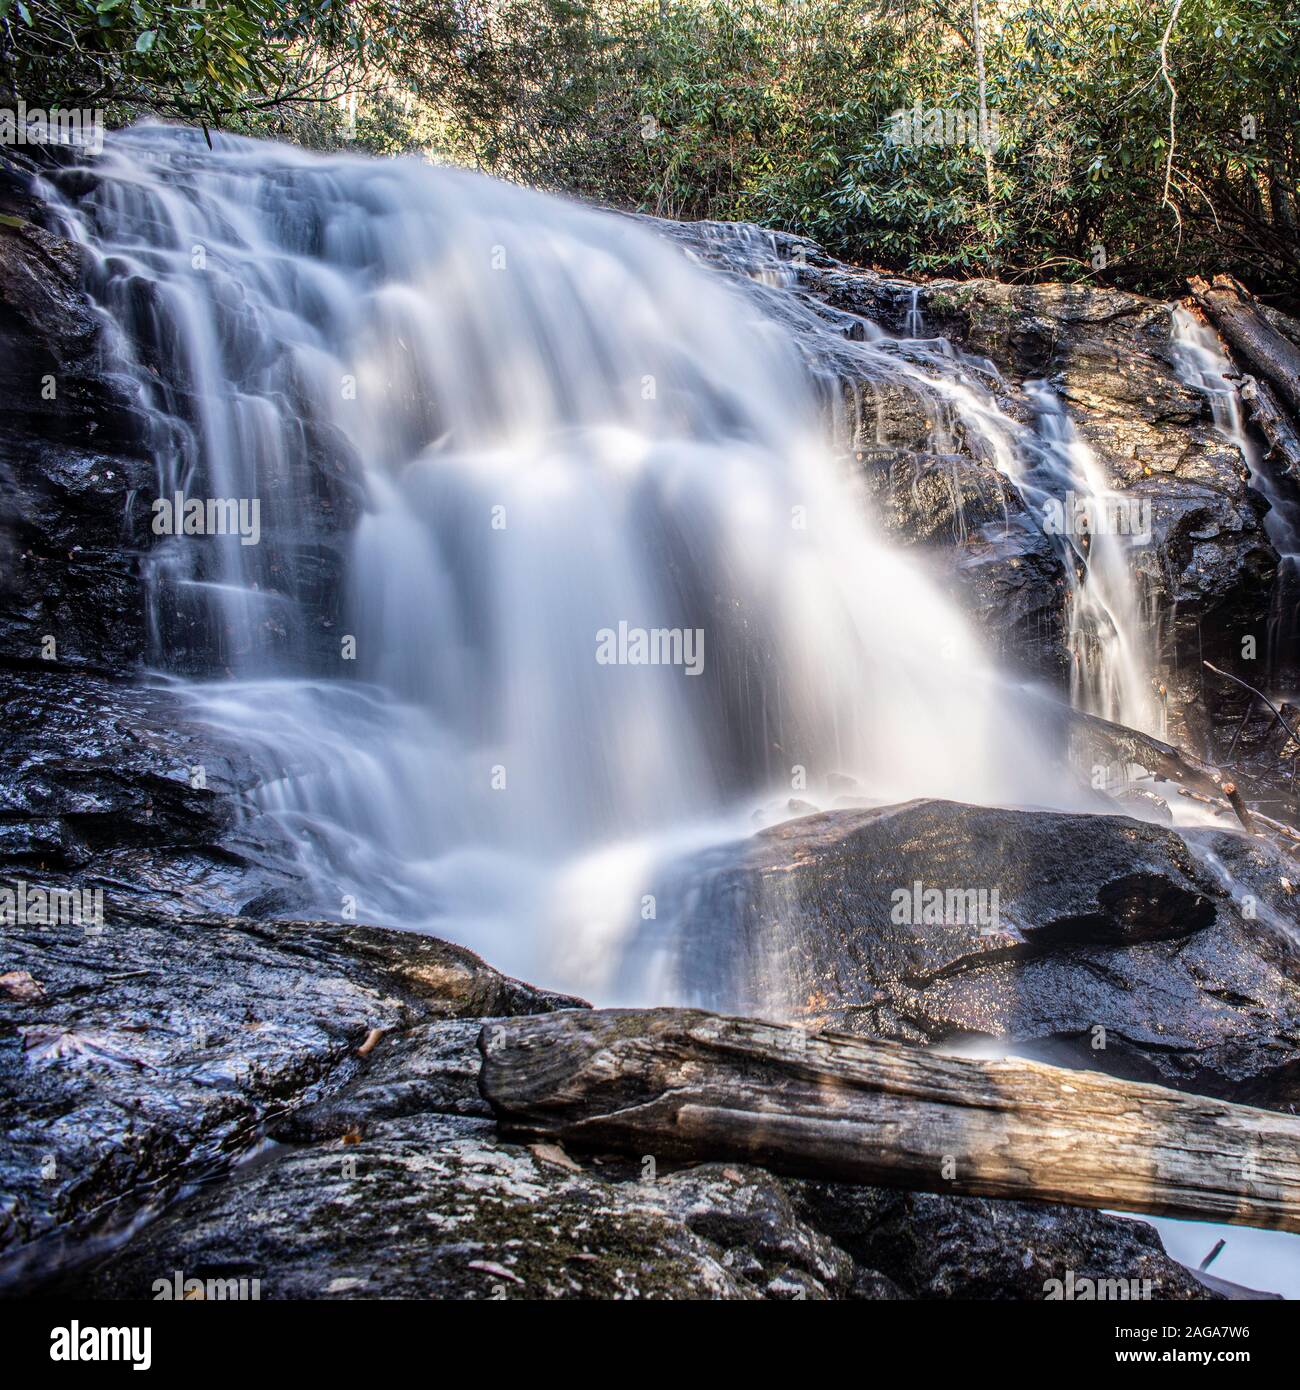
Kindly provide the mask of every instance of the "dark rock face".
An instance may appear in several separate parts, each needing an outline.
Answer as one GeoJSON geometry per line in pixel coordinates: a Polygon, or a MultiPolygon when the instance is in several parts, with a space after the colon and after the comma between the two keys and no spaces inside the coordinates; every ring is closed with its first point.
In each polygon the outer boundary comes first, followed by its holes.
{"type": "Polygon", "coordinates": [[[1095,1211],[1056,1208],[1035,1204],[808,1183],[794,1185],[796,1211],[847,1249],[859,1270],[886,1271],[900,1298],[1039,1299],[1064,1296],[1066,1288],[1082,1290],[1084,1280],[1092,1281],[1091,1296],[1101,1280],[1108,1286],[1103,1297],[1124,1299],[1201,1300],[1207,1297],[1206,1287],[1187,1269],[1168,1258],[1155,1231],[1145,1223],[1114,1218],[1095,1211]]]}
{"type": "Polygon", "coordinates": [[[706,875],[683,929],[681,981],[707,981],[692,1001],[724,1011],[808,1019],[821,1026],[878,1038],[971,1045],[982,1035],[1015,1052],[1278,1108],[1300,1099],[1300,986],[1295,943],[1283,924],[1296,910],[1281,881],[1295,870],[1267,847],[1216,831],[1213,846],[1274,910],[1248,917],[1221,878],[1202,865],[1173,831],[1121,817],[1019,812],[922,801],[895,807],[807,816],[760,833],[706,875]],[[927,912],[925,890],[940,890],[935,912],[927,912]]]}
{"type": "Polygon", "coordinates": [[[242,794],[255,775],[247,757],[236,748],[221,747],[210,732],[188,721],[183,703],[164,687],[132,684],[85,673],[71,673],[39,667],[7,672],[0,681],[0,704],[9,738],[0,754],[0,866],[7,878],[24,878],[31,886],[99,888],[116,920],[130,920],[140,914],[237,910],[257,893],[278,888],[287,899],[294,887],[288,846],[278,845],[279,857],[271,863],[273,838],[264,822],[252,833],[235,814],[242,794]]]}
{"type": "MultiPolygon", "coordinates": [[[[1232,691],[1205,683],[1202,659],[1238,671],[1243,637],[1253,636],[1262,650],[1279,559],[1260,525],[1267,503],[1252,489],[1242,457],[1216,433],[1207,402],[1180,381],[1174,366],[1169,306],[1117,290],[1055,284],[1014,286],[989,281],[913,283],[842,265],[805,239],[753,230],[740,240],[756,270],[788,276],[796,295],[813,308],[823,326],[861,341],[866,320],[899,337],[930,342],[934,350],[899,350],[926,369],[926,355],[951,353],[943,339],[970,356],[962,370],[985,381],[1006,415],[1026,423],[1032,414],[1023,383],[1045,379],[1059,395],[1082,438],[1095,450],[1113,488],[1151,502],[1153,533],[1136,560],[1152,619],[1148,639],[1162,686],[1169,739],[1213,760],[1227,744],[1222,709],[1232,691]]],[[[1028,673],[1066,685],[1070,664],[1062,609],[1068,591],[1060,563],[1039,524],[933,397],[919,387],[867,379],[847,360],[822,367],[843,377],[843,431],[862,466],[887,530],[928,547],[955,596],[969,609],[1002,659],[1028,673]],[[936,431],[950,439],[956,457],[934,458],[936,431]],[[1011,494],[999,516],[995,505],[999,491],[1011,494]]],[[[655,223],[703,259],[737,271],[737,256],[707,225],[655,223]]],[[[953,371],[952,357],[927,369],[953,371]]],[[[763,303],[781,318],[768,291],[763,303]]]]}
{"type": "Polygon", "coordinates": [[[468,951],[431,938],[360,927],[217,918],[158,924],[109,922],[101,927],[6,927],[5,971],[14,973],[0,990],[0,1118],[6,1139],[0,1154],[0,1269],[11,1281],[51,1264],[61,1237],[102,1235],[133,1214],[146,1186],[160,1194],[250,1144],[287,1106],[304,1104],[322,1085],[340,1086],[362,1067],[356,1051],[375,1030],[404,1030],[417,1021],[543,1011],[582,1004],[501,976],[468,951]]]}
{"type": "MultiPolygon", "coordinates": [[[[257,774],[248,755],[194,722],[180,693],[140,675],[147,657],[146,610],[140,570],[151,544],[150,501],[158,487],[135,383],[114,370],[103,323],[82,289],[79,249],[49,228],[46,210],[31,192],[36,171],[9,151],[0,156],[0,447],[0,701],[8,737],[0,754],[0,870],[37,886],[102,888],[118,918],[172,912],[294,912],[307,907],[292,847],[269,821],[246,814],[257,774]]],[[[354,465],[336,441],[317,433],[303,441],[301,464],[320,480],[319,547],[304,547],[301,564],[316,575],[320,643],[337,651],[338,555],[331,539],[352,525],[358,510],[354,465]]],[[[181,606],[153,615],[179,666],[208,670],[223,659],[221,644],[198,632],[181,606]]],[[[267,529],[301,527],[301,518],[280,518],[273,497],[268,500],[267,529]]]]}
{"type": "MultiPolygon", "coordinates": [[[[1094,448],[1115,488],[1152,501],[1154,542],[1140,564],[1157,622],[1151,634],[1154,656],[1166,687],[1169,738],[1202,753],[1214,752],[1213,712],[1224,691],[1205,690],[1200,662],[1205,657],[1236,670],[1243,636],[1263,637],[1278,559],[1260,524],[1267,504],[1249,485],[1245,462],[1216,432],[1204,399],[1179,381],[1172,360],[1168,306],[1117,291],[1059,285],[1011,287],[987,280],[966,283],[940,282],[924,287],[920,301],[928,324],[969,351],[986,356],[1013,379],[1047,378],[1064,400],[1083,438],[1094,448]]],[[[900,319],[896,295],[891,317],[900,319]]]]}
{"type": "Polygon", "coordinates": [[[134,554],[124,542],[131,513],[148,511],[137,489],[146,488],[153,472],[143,451],[143,422],[126,382],[105,371],[100,320],[80,289],[80,261],[75,246],[42,227],[43,210],[28,191],[28,172],[0,160],[0,298],[0,557],[0,634],[6,661],[121,669],[136,665],[143,646],[143,620],[134,554]]]}
{"type": "Polygon", "coordinates": [[[1059,687],[1068,683],[1063,597],[1067,580],[1060,560],[1011,482],[991,464],[965,456],[858,451],[858,457],[867,465],[867,478],[887,532],[897,544],[912,546],[938,560],[937,574],[947,591],[973,615],[999,661],[1030,676],[1044,679],[1059,687]]]}

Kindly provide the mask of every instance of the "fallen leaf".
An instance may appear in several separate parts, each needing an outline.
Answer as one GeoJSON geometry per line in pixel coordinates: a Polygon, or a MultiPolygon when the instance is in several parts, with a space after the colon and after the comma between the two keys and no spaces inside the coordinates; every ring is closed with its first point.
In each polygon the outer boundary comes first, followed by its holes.
{"type": "Polygon", "coordinates": [[[576,1173],[582,1173],[582,1168],[559,1145],[547,1143],[538,1143],[530,1146],[530,1151],[540,1160],[576,1173]]]}
{"type": "Polygon", "coordinates": [[[340,1293],[349,1291],[356,1288],[364,1287],[368,1282],[366,1278],[350,1277],[339,1277],[332,1280],[326,1288],[325,1293],[340,1293]]]}
{"type": "Polygon", "coordinates": [[[65,1060],[75,1063],[82,1060],[99,1062],[114,1069],[132,1067],[155,1069],[153,1065],[124,1052],[101,1033],[83,1032],[47,1026],[35,1026],[20,1028],[25,1055],[32,1063],[46,1065],[65,1060]]]}
{"type": "Polygon", "coordinates": [[[488,1273],[498,1277],[504,1278],[521,1285],[525,1282],[511,1271],[498,1264],[488,1261],[470,1261],[468,1268],[488,1273]]]}
{"type": "Polygon", "coordinates": [[[44,987],[27,971],[11,971],[0,974],[0,990],[7,994],[12,998],[22,1001],[30,1001],[44,997],[45,993],[44,987]]]}

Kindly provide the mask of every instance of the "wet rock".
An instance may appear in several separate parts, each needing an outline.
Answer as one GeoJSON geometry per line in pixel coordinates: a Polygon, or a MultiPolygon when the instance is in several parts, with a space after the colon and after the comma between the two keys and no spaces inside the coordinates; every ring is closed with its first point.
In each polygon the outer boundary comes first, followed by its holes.
{"type": "Polygon", "coordinates": [[[1081,1298],[1086,1281],[1106,1281],[1105,1297],[1122,1299],[1203,1300],[1212,1296],[1190,1271],[1166,1255],[1157,1232],[1149,1224],[1083,1209],[964,1197],[951,1197],[819,1183],[789,1183],[797,1211],[849,1252],[866,1278],[887,1279],[901,1297],[923,1299],[1039,1300],[1062,1296],[1068,1286],[1081,1298]]]}
{"type": "Polygon", "coordinates": [[[262,1298],[756,1298],[783,1276],[788,1286],[826,1295],[816,1276],[770,1257],[767,1265],[749,1248],[727,1248],[694,1233],[675,1210],[671,1188],[634,1181],[615,1183],[541,1159],[527,1148],[498,1142],[489,1121],[426,1113],[354,1145],[278,1151],[211,1194],[201,1194],[148,1229],[124,1255],[88,1272],[73,1288],[97,1297],[147,1297],[159,1270],[181,1269],[188,1278],[237,1273],[260,1280],[262,1298]]]}
{"type": "Polygon", "coordinates": [[[554,1145],[523,1146],[501,1142],[477,1092],[479,1023],[425,1022],[381,1042],[338,1097],[299,1112],[272,1132],[280,1142],[218,1185],[184,1199],[141,1233],[127,1248],[67,1277],[62,1289],[111,1297],[148,1297],[159,1270],[181,1269],[187,1277],[258,1277],[263,1298],[331,1297],[548,1298],[826,1298],[847,1289],[855,1273],[850,1257],[797,1216],[780,1180],[756,1168],[709,1165],[660,1174],[653,1165],[576,1160],[554,1145]]]}
{"type": "Polygon", "coordinates": [[[187,1279],[258,1279],[261,1298],[623,1298],[752,1299],[1041,1298],[1050,1277],[1136,1280],[1140,1297],[1209,1297],[1189,1272],[1167,1258],[1150,1226],[1092,1213],[1027,1204],[924,1196],[780,1179],[751,1165],[714,1163],[681,1168],[614,1157],[571,1155],[555,1144],[507,1144],[477,1109],[475,1023],[454,1021],[420,1024],[382,1043],[345,1089],[345,1099],[311,1107],[275,1133],[279,1142],[230,1177],[180,1200],[126,1246],[67,1276],[59,1291],[111,1298],[150,1298],[156,1280],[178,1270],[187,1279]]]}
{"type": "Polygon", "coordinates": [[[143,625],[134,557],[123,543],[125,520],[150,472],[141,448],[142,422],[126,384],[102,365],[100,320],[81,291],[78,251],[72,244],[39,225],[43,213],[7,162],[0,161],[0,205],[12,222],[0,223],[0,560],[0,643],[7,663],[48,659],[53,638],[58,661],[102,668],[133,668],[141,657],[143,625]]]}
{"type": "Polygon", "coordinates": [[[26,972],[42,992],[0,992],[0,1192],[0,1278],[13,1282],[58,1265],[59,1247],[85,1248],[135,1214],[146,1191],[152,1201],[252,1143],[286,1106],[307,1104],[325,1083],[339,1089],[383,1050],[383,1036],[432,1020],[543,1011],[582,1003],[505,978],[466,949],[418,935],[319,922],[261,922],[223,917],[161,923],[121,923],[109,917],[103,927],[6,926],[5,969],[26,972]],[[357,1052],[379,1030],[364,1059],[357,1052]]]}
{"type": "Polygon", "coordinates": [[[929,323],[967,350],[986,356],[1012,379],[1046,378],[1060,394],[1083,439],[1095,449],[1113,487],[1152,503],[1152,539],[1136,562],[1157,621],[1151,633],[1152,657],[1166,687],[1167,734],[1174,741],[1212,756],[1215,708],[1224,692],[1204,689],[1200,662],[1205,658],[1235,666],[1242,637],[1254,633],[1262,643],[1278,559],[1261,526],[1266,503],[1250,486],[1245,461],[1216,433],[1206,399],[1179,380],[1173,360],[1169,306],[1115,290],[1058,285],[1018,286],[976,282],[940,282],[924,287],[920,300],[929,323]]]}
{"type": "MultiPolygon", "coordinates": [[[[1285,931],[1246,916],[1224,882],[1173,831],[1121,817],[1024,812],[921,801],[875,810],[833,812],[772,827],[700,868],[682,930],[679,987],[691,1002],[722,1011],[799,1019],[876,1038],[972,1045],[982,1036],[1010,1052],[1281,1108],[1300,1100],[1300,971],[1285,931]]],[[[1263,846],[1226,834],[1214,842],[1224,860],[1254,856],[1282,915],[1285,860],[1263,846]]]]}
{"type": "MultiPolygon", "coordinates": [[[[1221,752],[1219,707],[1229,692],[1203,685],[1202,659],[1235,669],[1242,639],[1252,634],[1263,649],[1279,559],[1261,527],[1266,504],[1251,487],[1243,459],[1216,431],[1206,399],[1181,382],[1174,366],[1170,306],[1136,295],[1094,286],[1003,284],[991,281],[913,283],[840,264],[806,240],[753,230],[728,240],[687,224],[656,224],[703,259],[726,270],[784,283],[783,293],[812,307],[822,324],[860,341],[869,335],[864,321],[908,341],[884,346],[929,375],[979,375],[1009,416],[1027,423],[1032,414],[1023,383],[1045,378],[1059,395],[1081,436],[1096,452],[1111,486],[1152,504],[1152,533],[1134,559],[1150,614],[1150,658],[1161,679],[1167,737],[1207,757],[1221,752]]],[[[1063,607],[1067,590],[1054,550],[1022,506],[1010,505],[999,529],[981,511],[997,491],[993,470],[940,401],[914,380],[903,381],[837,357],[822,335],[808,351],[814,372],[844,380],[845,401],[832,400],[832,412],[866,466],[872,491],[890,531],[930,546],[960,601],[976,615],[998,653],[1030,674],[1068,683],[1063,607]],[[966,465],[938,467],[926,458],[937,451],[965,457],[966,465]]],[[[809,331],[769,287],[755,293],[765,308],[800,334],[809,331]]]]}
{"type": "MultiPolygon", "coordinates": [[[[152,648],[147,637],[141,571],[181,545],[195,546],[192,579],[220,579],[220,537],[158,537],[150,524],[159,481],[151,449],[167,450],[164,440],[150,437],[141,386],[115,352],[112,336],[84,289],[81,253],[34,194],[36,173],[68,183],[52,149],[0,155],[0,327],[0,652],[7,667],[45,662],[127,678],[164,650],[170,669],[210,675],[253,646],[273,653],[293,648],[314,671],[336,670],[345,549],[365,503],[360,463],[340,431],[304,424],[289,467],[258,500],[265,545],[256,552],[264,611],[243,636],[215,627],[190,587],[158,583],[152,648]],[[287,595],[310,616],[300,623],[288,617],[287,595]],[[306,513],[296,500],[305,494],[315,499],[306,513]]],[[[212,271],[222,347],[244,373],[260,370],[254,347],[265,335],[249,335],[245,299],[239,287],[212,271]]],[[[181,355],[171,343],[140,344],[163,407],[175,415],[173,449],[193,412],[181,355]]],[[[209,486],[195,476],[188,494],[202,498],[209,486]]],[[[94,194],[93,177],[81,192],[94,194]]]]}
{"type": "Polygon", "coordinates": [[[866,473],[885,528],[896,543],[941,553],[938,577],[951,596],[971,614],[997,657],[1014,669],[1060,686],[1068,680],[1064,614],[1065,572],[1053,548],[1010,481],[991,464],[961,455],[893,455],[886,461],[861,450],[859,456],[871,464],[866,473]]]}
{"type": "Polygon", "coordinates": [[[0,752],[0,869],[7,879],[21,878],[36,887],[100,890],[115,920],[147,919],[168,913],[239,912],[252,901],[281,914],[307,908],[314,901],[294,864],[294,849],[268,819],[246,820],[239,811],[258,776],[248,753],[193,722],[183,700],[168,687],[139,685],[52,665],[0,672],[0,708],[9,736],[0,752]]]}

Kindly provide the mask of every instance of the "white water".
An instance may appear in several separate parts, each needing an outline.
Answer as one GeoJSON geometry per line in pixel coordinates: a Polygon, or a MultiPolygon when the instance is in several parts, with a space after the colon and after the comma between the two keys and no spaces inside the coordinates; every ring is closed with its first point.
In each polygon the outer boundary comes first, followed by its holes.
{"type": "MultiPolygon", "coordinates": [[[[794,327],[760,311],[774,284],[749,297],[635,222],[422,162],[326,158],[276,146],[149,127],[110,139],[94,192],[64,206],[153,432],[160,495],[261,499],[264,536],[254,547],[229,537],[164,537],[149,548],[146,575],[156,666],[213,672],[182,687],[203,717],[248,747],[264,774],[255,800],[288,829],[318,911],[429,929],[466,941],[508,970],[599,994],[666,859],[751,829],[754,808],[796,795],[829,805],[828,774],[849,773],[875,801],[929,795],[992,803],[1069,804],[1068,782],[1016,690],[1000,682],[967,623],[922,571],[877,535],[858,487],[834,455],[794,327]],[[303,453],[324,440],[365,501],[362,521],[342,543],[346,601],[333,628],[320,611],[322,545],[305,521],[322,505],[303,453]],[[701,631],[704,670],[597,663],[597,633],[620,625],[701,631]]],[[[963,428],[1027,490],[1088,469],[1044,393],[1042,441],[1007,418],[945,343],[848,343],[822,324],[824,341],[907,380],[963,428]]],[[[1088,702],[1137,722],[1137,658],[1115,572],[1093,587],[1071,574],[1104,651],[1080,678],[1088,702]]]]}
{"type": "Polygon", "coordinates": [[[1208,397],[1217,430],[1240,452],[1249,472],[1252,486],[1270,503],[1262,525],[1279,556],[1279,570],[1274,585],[1265,652],[1261,654],[1269,682],[1288,691],[1295,690],[1300,671],[1296,664],[1300,646],[1300,502],[1283,490],[1261,458],[1259,449],[1244,428],[1238,379],[1213,330],[1180,305],[1172,307],[1172,334],[1176,367],[1182,380],[1208,397]]]}
{"type": "MultiPolygon", "coordinates": [[[[903,339],[893,338],[870,321],[847,312],[818,310],[790,297],[762,296],[773,317],[788,324],[804,343],[811,370],[830,377],[832,388],[846,378],[863,380],[853,417],[838,420],[838,433],[851,439],[855,448],[889,442],[880,434],[880,415],[871,396],[871,382],[902,384],[924,404],[931,426],[928,449],[935,454],[959,453],[963,445],[1004,473],[1052,540],[1069,584],[1067,623],[1071,700],[1078,708],[1147,732],[1163,734],[1163,711],[1157,698],[1151,634],[1155,625],[1140,571],[1152,536],[1139,525],[1142,498],[1113,489],[1102,461],[1079,434],[1049,381],[1027,381],[1023,388],[1035,419],[1030,432],[1002,408],[1007,387],[991,362],[959,352],[943,337],[927,337],[917,289],[912,289],[903,339]],[[1071,498],[1085,507],[1092,519],[1087,527],[1060,526],[1071,498]]],[[[799,281],[789,261],[780,260],[771,236],[745,225],[698,224],[714,259],[771,288],[790,289],[799,281]]],[[[836,391],[826,391],[833,413],[843,413],[836,391]]]]}

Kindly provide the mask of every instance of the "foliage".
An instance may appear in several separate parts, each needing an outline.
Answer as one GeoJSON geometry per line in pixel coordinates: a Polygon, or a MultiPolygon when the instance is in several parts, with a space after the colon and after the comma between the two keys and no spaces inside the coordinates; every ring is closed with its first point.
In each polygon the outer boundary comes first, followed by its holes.
{"type": "Polygon", "coordinates": [[[1297,201],[1300,197],[1300,17],[1293,0],[1181,0],[1167,46],[1167,83],[1160,48],[1176,0],[979,0],[989,105],[1000,125],[991,158],[973,144],[900,144],[890,139],[890,114],[908,108],[973,111],[979,104],[971,0],[293,0],[213,0],[176,7],[151,0],[0,0],[0,81],[29,100],[119,104],[329,147],[352,141],[380,153],[419,147],[520,181],[673,216],[747,219],[812,235],[840,255],[906,270],[1028,278],[1099,278],[1156,293],[1180,291],[1188,274],[1227,271],[1280,298],[1300,299],[1297,201]]]}
{"type": "Polygon", "coordinates": [[[1169,40],[1167,61],[1177,97],[1169,202],[1163,199],[1169,149],[1171,92],[1161,72],[1160,48],[1173,0],[984,0],[982,8],[989,106],[1000,120],[990,179],[979,147],[891,144],[889,117],[902,108],[974,111],[979,106],[970,6],[943,0],[674,0],[669,4],[572,6],[565,42],[549,49],[544,83],[527,78],[534,41],[523,25],[493,74],[509,97],[495,118],[455,128],[457,155],[503,174],[666,215],[747,219],[811,235],[842,256],[920,272],[988,273],[1010,278],[1099,278],[1155,293],[1180,292],[1188,274],[1230,270],[1261,289],[1294,299],[1300,292],[1300,250],[1295,233],[1300,163],[1300,15],[1291,0],[1183,0],[1169,40]]]}
{"type": "Polygon", "coordinates": [[[45,108],[60,106],[111,107],[118,111],[141,105],[165,112],[212,120],[242,101],[271,99],[285,88],[286,53],[306,21],[271,0],[223,0],[179,6],[150,0],[0,0],[0,80],[12,96],[45,108]]]}

